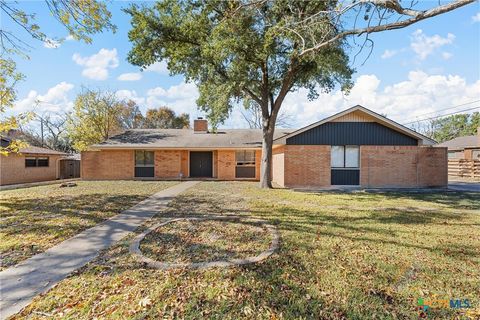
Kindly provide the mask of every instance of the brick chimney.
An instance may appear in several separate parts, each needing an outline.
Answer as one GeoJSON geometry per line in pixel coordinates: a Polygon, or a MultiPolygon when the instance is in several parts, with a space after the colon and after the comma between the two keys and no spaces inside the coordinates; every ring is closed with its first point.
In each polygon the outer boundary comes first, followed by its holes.
{"type": "Polygon", "coordinates": [[[198,117],[198,118],[194,120],[194,133],[207,133],[208,131],[208,122],[207,120],[202,118],[203,117],[198,117]]]}

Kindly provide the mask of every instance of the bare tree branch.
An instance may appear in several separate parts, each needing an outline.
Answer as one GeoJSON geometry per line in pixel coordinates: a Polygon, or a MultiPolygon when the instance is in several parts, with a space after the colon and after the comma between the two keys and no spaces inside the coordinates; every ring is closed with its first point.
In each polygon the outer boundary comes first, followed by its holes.
{"type": "Polygon", "coordinates": [[[381,6],[398,13],[398,14],[410,16],[411,18],[404,20],[364,28],[360,28],[344,31],[325,41],[323,41],[311,47],[300,52],[299,57],[314,52],[335,42],[352,35],[361,35],[367,33],[367,34],[404,28],[417,22],[433,17],[469,4],[474,2],[477,0],[459,0],[424,11],[420,11],[416,10],[403,8],[397,0],[364,0],[358,2],[363,3],[372,3],[370,4],[381,6]]]}

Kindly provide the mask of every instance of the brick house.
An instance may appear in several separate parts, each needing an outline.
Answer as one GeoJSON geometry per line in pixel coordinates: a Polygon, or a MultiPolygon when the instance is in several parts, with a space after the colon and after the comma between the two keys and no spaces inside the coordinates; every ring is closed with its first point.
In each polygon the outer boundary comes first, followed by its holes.
{"type": "MultiPolygon", "coordinates": [[[[394,187],[447,186],[447,148],[433,148],[434,141],[361,106],[356,106],[296,131],[277,129],[275,134],[272,169],[273,182],[280,186],[298,188],[327,187],[333,185],[358,185],[366,187],[394,187]]],[[[167,179],[196,178],[220,180],[258,180],[260,175],[261,142],[262,132],[257,129],[220,130],[215,133],[209,132],[206,120],[196,119],[193,129],[141,129],[129,130],[102,143],[92,146],[90,150],[82,153],[81,175],[83,179],[167,179]]]]}
{"type": "MultiPolygon", "coordinates": [[[[10,154],[6,156],[0,154],[0,185],[4,185],[26,183],[45,181],[55,180],[60,178],[60,161],[67,155],[64,153],[45,148],[30,146],[23,148],[21,148],[17,154],[10,154]]],[[[7,146],[10,140],[2,136],[1,143],[3,147],[7,146]]]]}

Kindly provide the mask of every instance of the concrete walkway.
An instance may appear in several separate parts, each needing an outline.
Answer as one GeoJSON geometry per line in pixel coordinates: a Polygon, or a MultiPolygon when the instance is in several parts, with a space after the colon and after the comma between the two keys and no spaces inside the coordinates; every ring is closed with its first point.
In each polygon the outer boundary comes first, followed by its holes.
{"type": "Polygon", "coordinates": [[[99,251],[107,248],[127,235],[165,206],[177,195],[200,182],[198,181],[187,181],[159,192],[120,214],[57,245],[40,254],[34,256],[15,266],[0,272],[0,319],[4,319],[18,312],[24,307],[28,305],[35,296],[46,291],[73,272],[86,264],[96,257],[99,251]]]}

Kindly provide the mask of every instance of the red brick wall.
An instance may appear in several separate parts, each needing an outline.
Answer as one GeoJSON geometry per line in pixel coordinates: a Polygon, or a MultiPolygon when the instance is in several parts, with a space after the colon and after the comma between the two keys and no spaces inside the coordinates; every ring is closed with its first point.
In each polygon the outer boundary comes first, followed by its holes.
{"type": "Polygon", "coordinates": [[[207,132],[208,130],[208,121],[205,119],[195,119],[194,122],[194,132],[207,132]]]}
{"type": "Polygon", "coordinates": [[[446,186],[448,182],[447,169],[447,152],[446,148],[417,147],[418,146],[360,146],[361,157],[360,184],[364,187],[409,187],[446,186]]]}
{"type": "Polygon", "coordinates": [[[179,178],[181,172],[185,176],[187,175],[182,172],[182,150],[156,150],[155,153],[155,178],[164,178],[168,179],[175,178],[179,178]]]}
{"type": "Polygon", "coordinates": [[[220,180],[235,180],[235,168],[236,164],[235,159],[235,151],[227,150],[218,150],[217,155],[217,160],[216,164],[217,168],[217,178],[220,180]]]}
{"type": "Polygon", "coordinates": [[[440,148],[424,147],[419,149],[419,186],[424,186],[428,187],[433,186],[437,186],[446,187],[448,184],[448,153],[447,148],[440,148]]]}
{"type": "Polygon", "coordinates": [[[260,173],[261,161],[262,151],[260,150],[256,150],[255,153],[255,179],[258,180],[260,179],[260,173]]]}
{"type": "Polygon", "coordinates": [[[105,180],[128,179],[134,179],[134,150],[103,150],[101,151],[85,151],[81,153],[81,177],[86,180],[105,180]]]}
{"type": "Polygon", "coordinates": [[[330,162],[330,146],[326,145],[285,145],[284,166],[284,185],[287,187],[302,188],[315,187],[330,186],[331,173],[330,162]]]}
{"type": "Polygon", "coordinates": [[[0,185],[36,182],[53,180],[57,179],[59,167],[58,160],[62,157],[58,155],[48,155],[34,154],[30,155],[26,154],[10,154],[7,156],[0,155],[0,185]],[[25,156],[40,157],[49,157],[49,167],[25,167],[25,156]]]}
{"type": "Polygon", "coordinates": [[[189,151],[187,150],[181,150],[181,169],[183,176],[184,177],[188,177],[189,171],[189,151]]]}
{"type": "MultiPolygon", "coordinates": [[[[88,151],[82,152],[81,173],[82,178],[87,180],[134,179],[134,150],[103,150],[101,151],[88,151]]],[[[189,176],[189,150],[155,150],[155,178],[160,179],[174,179],[179,178],[180,171],[185,178],[189,176]]],[[[213,161],[214,161],[213,171],[214,176],[220,180],[234,180],[236,163],[235,158],[235,150],[217,150],[213,151],[213,161]]],[[[256,151],[256,179],[259,179],[261,151],[256,151]]]]}

